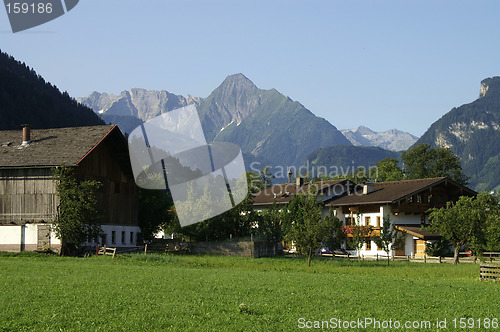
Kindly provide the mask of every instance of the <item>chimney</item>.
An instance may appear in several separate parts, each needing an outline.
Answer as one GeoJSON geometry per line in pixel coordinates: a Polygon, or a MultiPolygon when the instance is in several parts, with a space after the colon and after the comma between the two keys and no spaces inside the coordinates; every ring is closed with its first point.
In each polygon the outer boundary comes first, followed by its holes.
{"type": "Polygon", "coordinates": [[[304,184],[304,180],[306,180],[302,177],[297,177],[296,180],[296,186],[299,187],[303,186],[304,184]]]}
{"type": "Polygon", "coordinates": [[[374,189],[372,185],[368,184],[364,184],[363,187],[363,195],[366,195],[374,191],[374,189]]]}
{"type": "Polygon", "coordinates": [[[22,146],[29,145],[31,141],[30,130],[30,125],[28,124],[24,124],[22,125],[23,129],[22,146]]]}

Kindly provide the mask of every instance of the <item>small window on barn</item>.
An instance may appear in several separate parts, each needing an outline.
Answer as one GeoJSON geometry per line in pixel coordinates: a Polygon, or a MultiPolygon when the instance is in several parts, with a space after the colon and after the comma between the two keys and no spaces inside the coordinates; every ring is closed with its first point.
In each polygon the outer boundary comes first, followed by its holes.
{"type": "Polygon", "coordinates": [[[371,239],[367,239],[366,244],[366,249],[367,251],[371,251],[371,239]]]}
{"type": "Polygon", "coordinates": [[[112,231],[111,234],[111,240],[112,244],[116,244],[116,231],[112,231]]]}
{"type": "Polygon", "coordinates": [[[365,226],[370,226],[371,221],[371,217],[365,217],[365,226]]]}
{"type": "Polygon", "coordinates": [[[102,246],[106,245],[106,239],[107,235],[106,234],[102,234],[101,237],[101,244],[102,246]]]}
{"type": "Polygon", "coordinates": [[[130,244],[134,244],[134,232],[130,232],[130,244]]]}
{"type": "Polygon", "coordinates": [[[381,217],[379,216],[377,216],[377,227],[379,227],[380,229],[381,225],[381,217]]]}
{"type": "Polygon", "coordinates": [[[345,220],[345,225],[351,225],[352,222],[350,217],[346,217],[345,220]]]}
{"type": "Polygon", "coordinates": [[[124,243],[125,245],[126,241],[125,231],[122,231],[121,241],[123,245],[124,243]]]}

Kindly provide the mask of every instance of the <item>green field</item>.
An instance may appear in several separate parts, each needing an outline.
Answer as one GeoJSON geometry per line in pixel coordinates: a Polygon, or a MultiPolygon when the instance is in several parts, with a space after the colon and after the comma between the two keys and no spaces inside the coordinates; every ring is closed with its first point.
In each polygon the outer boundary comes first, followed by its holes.
{"type": "MultiPolygon", "coordinates": [[[[304,258],[263,258],[257,259],[233,257],[150,255],[137,254],[117,257],[63,258],[38,254],[0,254],[0,331],[34,330],[38,331],[71,330],[133,331],[144,330],[225,330],[236,331],[259,330],[298,330],[299,326],[311,325],[316,321],[356,321],[371,317],[381,324],[413,322],[430,321],[432,327],[413,330],[436,330],[436,320],[447,320],[448,330],[455,330],[453,320],[471,323],[473,318],[475,328],[491,319],[500,319],[500,283],[478,281],[479,265],[465,264],[460,265],[395,262],[388,268],[385,262],[352,262],[322,258],[314,258],[309,269],[304,258]]],[[[357,326],[356,330],[374,330],[372,326],[357,326]]]]}

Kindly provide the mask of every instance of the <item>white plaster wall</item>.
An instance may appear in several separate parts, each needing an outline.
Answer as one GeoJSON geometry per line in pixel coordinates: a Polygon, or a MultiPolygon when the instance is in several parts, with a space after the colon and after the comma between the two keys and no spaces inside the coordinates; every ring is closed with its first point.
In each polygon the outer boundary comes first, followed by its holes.
{"type": "Polygon", "coordinates": [[[405,240],[405,255],[409,256],[413,256],[414,254],[413,242],[414,236],[407,234],[405,240]]]}
{"type": "MultiPolygon", "coordinates": [[[[0,226],[0,250],[7,251],[36,250],[38,233],[38,226],[47,224],[27,224],[23,226],[9,225],[0,226]]],[[[136,226],[103,225],[102,228],[107,237],[107,246],[125,247],[136,246],[137,234],[141,232],[140,228],[136,226]],[[111,231],[115,231],[116,236],[115,241],[115,245],[111,243],[111,231]],[[122,231],[125,231],[125,241],[122,243],[122,231]],[[133,232],[133,240],[130,242],[130,232],[133,232]]],[[[52,249],[60,246],[61,242],[59,238],[57,238],[55,232],[51,229],[50,240],[52,249]]],[[[95,241],[85,244],[93,246],[97,244],[95,241]]]]}
{"type": "Polygon", "coordinates": [[[23,226],[24,234],[23,244],[26,245],[32,245],[36,246],[37,244],[37,230],[38,224],[27,224],[23,226]]]}
{"type": "Polygon", "coordinates": [[[0,227],[0,250],[11,251],[20,251],[20,244],[21,240],[22,232],[21,226],[11,225],[4,225],[0,227]]]}
{"type": "Polygon", "coordinates": [[[392,214],[391,215],[391,219],[392,223],[398,224],[400,225],[411,224],[420,225],[421,223],[421,216],[419,215],[407,215],[403,213],[401,213],[396,216],[392,214]]]}
{"type": "Polygon", "coordinates": [[[363,213],[359,215],[361,216],[360,220],[360,224],[364,226],[365,224],[366,226],[365,219],[366,217],[370,217],[370,221],[369,225],[373,227],[376,227],[377,225],[377,217],[380,216],[380,213],[363,213]]]}
{"type": "MultiPolygon", "coordinates": [[[[141,232],[140,227],[136,226],[107,225],[102,225],[101,227],[103,231],[106,235],[106,246],[111,247],[125,247],[136,246],[137,234],[141,232]],[[113,230],[115,233],[115,243],[112,243],[112,234],[113,230]],[[125,241],[122,242],[122,232],[125,232],[125,241]],[[133,242],[130,241],[130,232],[133,232],[133,242]]],[[[86,244],[92,246],[97,244],[94,241],[86,244]]],[[[98,245],[103,245],[100,239],[98,245]]]]}

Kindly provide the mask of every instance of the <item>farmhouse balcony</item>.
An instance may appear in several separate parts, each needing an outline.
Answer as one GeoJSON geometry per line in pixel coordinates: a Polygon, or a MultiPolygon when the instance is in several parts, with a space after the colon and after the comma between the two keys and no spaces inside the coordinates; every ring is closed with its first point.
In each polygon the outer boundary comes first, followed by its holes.
{"type": "MultiPolygon", "coordinates": [[[[380,227],[372,227],[372,232],[364,236],[364,237],[368,238],[381,236],[380,235],[380,227]]],[[[346,237],[351,238],[354,236],[351,234],[346,234],[346,237]]]]}

